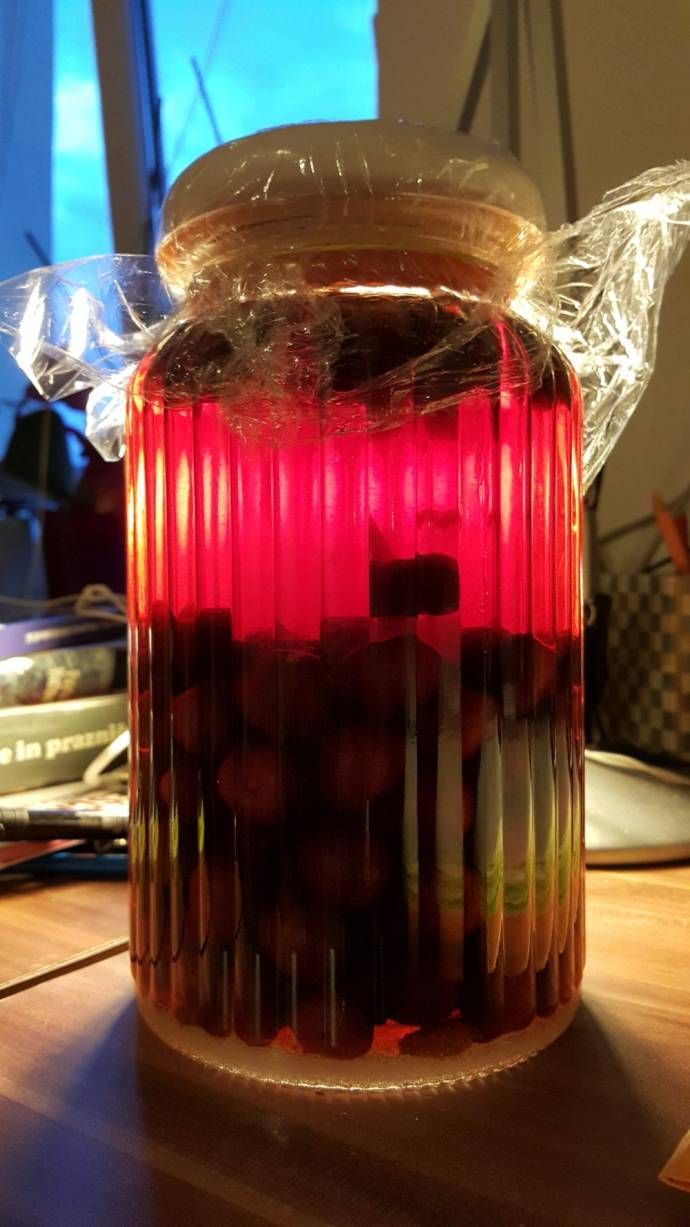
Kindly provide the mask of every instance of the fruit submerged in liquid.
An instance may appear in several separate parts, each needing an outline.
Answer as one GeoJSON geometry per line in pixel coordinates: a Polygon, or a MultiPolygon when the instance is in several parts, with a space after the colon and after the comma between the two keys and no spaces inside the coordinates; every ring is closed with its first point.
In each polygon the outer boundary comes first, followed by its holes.
{"type": "MultiPolygon", "coordinates": [[[[295,1051],[350,1058],[374,1051],[444,1056],[553,1012],[578,984],[582,967],[580,634],[578,572],[577,405],[557,361],[530,394],[514,388],[514,367],[526,350],[515,326],[502,321],[469,349],[409,368],[408,409],[394,426],[288,442],[240,438],[222,405],[198,392],[186,402],[178,395],[196,346],[173,340],[149,368],[130,407],[128,450],[131,550],[133,817],[131,846],[133,963],[140,992],[181,1020],[258,1045],[276,1043],[295,1051]],[[497,392],[469,388],[480,343],[495,366],[497,392]],[[422,416],[415,410],[443,380],[444,399],[455,381],[466,394],[456,404],[422,416]]],[[[437,351],[450,325],[434,303],[410,303],[386,301],[379,327],[375,302],[341,304],[348,325],[330,371],[333,394],[367,383],[361,354],[375,354],[376,374],[402,366],[412,332],[420,352],[437,351]]]]}

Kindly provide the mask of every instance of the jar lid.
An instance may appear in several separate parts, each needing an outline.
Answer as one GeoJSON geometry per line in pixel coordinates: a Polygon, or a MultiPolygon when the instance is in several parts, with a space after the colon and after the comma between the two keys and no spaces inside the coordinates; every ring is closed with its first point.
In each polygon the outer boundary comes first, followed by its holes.
{"type": "Polygon", "coordinates": [[[295,125],[273,128],[222,145],[199,157],[179,176],[166,196],[163,209],[161,237],[194,218],[228,205],[293,199],[301,196],[442,195],[480,199],[542,227],[544,215],[540,192],[513,156],[494,144],[482,142],[467,135],[403,122],[374,120],[295,125]]]}
{"type": "MultiPolygon", "coordinates": [[[[515,159],[494,144],[485,143],[466,135],[404,122],[375,120],[295,125],[275,128],[219,146],[195,161],[176,179],[164,202],[157,259],[167,282],[182,288],[199,262],[189,258],[192,245],[202,246],[210,262],[226,244],[229,230],[241,246],[249,232],[268,238],[272,228],[297,216],[306,235],[327,213],[334,230],[343,216],[352,222],[369,214],[380,229],[390,224],[390,211],[380,209],[381,202],[395,202],[422,229],[428,202],[435,204],[434,224],[451,246],[453,233],[453,210],[462,202],[475,212],[479,204],[492,236],[507,226],[511,246],[520,229],[539,234],[545,226],[540,192],[515,159]]],[[[482,224],[474,215],[469,224],[475,237],[482,224]]]]}

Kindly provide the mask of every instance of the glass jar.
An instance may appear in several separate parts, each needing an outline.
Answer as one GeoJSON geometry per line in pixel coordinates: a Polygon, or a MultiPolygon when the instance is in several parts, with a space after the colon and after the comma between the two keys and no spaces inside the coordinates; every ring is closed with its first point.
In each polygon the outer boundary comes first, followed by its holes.
{"type": "Polygon", "coordinates": [[[509,1065],[559,1035],[576,1008],[583,961],[582,693],[580,399],[572,372],[517,308],[540,227],[538,196],[516,164],[457,136],[374,122],[275,130],[213,151],[184,174],[169,195],[158,256],[162,272],[184,298],[174,324],[138,369],[130,390],[127,431],[132,764],[131,953],[140,1013],[165,1042],[239,1074],[301,1085],[372,1088],[440,1083],[509,1065]]]}

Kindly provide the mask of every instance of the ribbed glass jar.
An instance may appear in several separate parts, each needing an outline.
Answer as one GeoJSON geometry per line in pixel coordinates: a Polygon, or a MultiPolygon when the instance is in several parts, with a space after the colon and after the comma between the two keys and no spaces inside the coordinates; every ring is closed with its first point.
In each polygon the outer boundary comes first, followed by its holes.
{"type": "MultiPolygon", "coordinates": [[[[204,364],[232,369],[232,342],[201,316],[180,324],[140,367],[131,388],[127,430],[132,765],[131,953],[142,1016],[168,1043],[240,1074],[297,1084],[362,1088],[433,1084],[508,1065],[549,1042],[573,1016],[583,965],[582,695],[580,402],[573,376],[555,351],[539,364],[539,337],[508,312],[487,310],[471,341],[455,347],[459,294],[469,315],[480,293],[481,269],[457,263],[453,298],[437,291],[449,272],[427,254],[411,285],[382,286],[376,252],[342,251],[350,274],[347,293],[338,277],[314,285],[315,253],[309,255],[311,288],[340,325],[328,334],[328,382],[294,394],[295,429],[283,437],[241,428],[252,403],[204,385],[204,364]],[[340,427],[343,397],[351,408],[347,429],[340,427]],[[386,372],[399,373],[387,392],[386,372]]],[[[295,317],[300,302],[278,292],[257,310],[263,339],[295,317]]],[[[306,324],[299,334],[313,365],[324,336],[306,324]]],[[[284,361],[299,365],[301,351],[286,352],[284,361]]]]}

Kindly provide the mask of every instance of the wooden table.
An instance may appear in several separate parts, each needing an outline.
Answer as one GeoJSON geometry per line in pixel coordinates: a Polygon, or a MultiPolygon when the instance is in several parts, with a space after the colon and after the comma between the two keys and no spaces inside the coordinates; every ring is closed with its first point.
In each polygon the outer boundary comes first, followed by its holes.
{"type": "Polygon", "coordinates": [[[266,1090],[203,1073],[163,1048],[136,1022],[126,953],[103,957],[105,944],[122,938],[126,927],[125,886],[117,882],[4,888],[0,895],[6,933],[27,926],[19,962],[2,952],[0,984],[14,978],[11,994],[0,998],[0,1222],[5,1227],[147,1227],[160,1224],[355,1226],[456,1224],[659,1227],[690,1224],[690,1197],[659,1184],[657,1174],[690,1123],[690,866],[649,870],[589,871],[588,971],[584,1001],[570,1030],[548,1050],[513,1070],[449,1092],[361,1097],[266,1090]],[[85,965],[72,970],[60,961],[95,945],[85,965]]]}
{"type": "MultiPolygon", "coordinates": [[[[48,978],[47,971],[87,953],[91,962],[94,947],[103,947],[124,936],[127,926],[123,911],[126,891],[122,881],[92,881],[65,880],[56,885],[53,879],[32,878],[29,873],[0,874],[0,906],[3,923],[3,941],[0,947],[0,990],[15,980],[43,980],[48,978]]],[[[23,982],[16,987],[27,987],[23,982]]]]}

